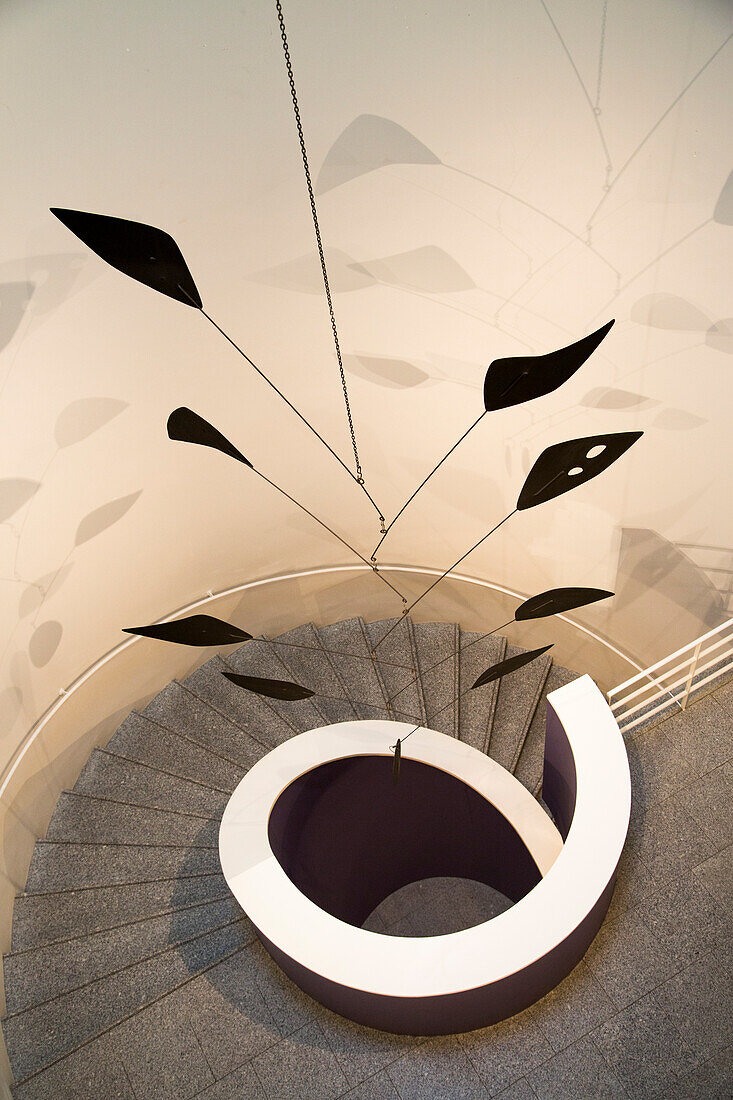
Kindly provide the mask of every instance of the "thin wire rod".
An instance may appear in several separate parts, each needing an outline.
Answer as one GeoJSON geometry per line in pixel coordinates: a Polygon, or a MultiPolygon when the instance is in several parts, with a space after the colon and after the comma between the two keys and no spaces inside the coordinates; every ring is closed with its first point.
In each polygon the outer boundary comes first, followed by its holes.
{"type": "Polygon", "coordinates": [[[318,431],[261,369],[254,362],[244,351],[217,323],[202,307],[200,311],[210,323],[229,343],[288,406],[327,449],[351,478],[362,490],[379,516],[380,524],[384,525],[384,517],[379,507],[373,499],[363,483],[359,481],[353,472],[318,431]]]}
{"type": "Polygon", "coordinates": [[[421,671],[419,676],[406,684],[387,700],[389,705],[404,691],[409,687],[416,683],[431,671],[449,661],[458,657],[469,648],[477,643],[490,637],[498,631],[503,629],[512,623],[516,621],[514,617],[505,623],[478,637],[464,646],[459,647],[457,653],[452,653],[429,667],[421,671]]]}
{"type": "MultiPolygon", "coordinates": [[[[361,706],[368,707],[374,710],[385,709],[367,701],[351,699],[350,697],[325,695],[318,693],[314,693],[314,701],[317,705],[317,700],[321,699],[339,702],[348,702],[356,706],[361,706]]],[[[407,719],[415,721],[417,716],[407,711],[397,710],[395,713],[402,715],[407,719]]]]}
{"type": "MultiPolygon", "coordinates": [[[[403,610],[402,617],[408,615],[419,602],[423,599],[454,569],[460,564],[489,537],[517,512],[518,508],[515,508],[479,540],[454,563],[447,569],[411,604],[403,610]]],[[[372,650],[374,654],[377,648],[389,635],[399,623],[400,619],[396,621],[375,645],[372,650]]]]}
{"type": "Polygon", "coordinates": [[[388,525],[383,533],[381,538],[372,553],[371,559],[374,563],[378,551],[390,530],[415,497],[467,436],[480,422],[486,414],[485,409],[474,422],[463,434],[437,464],[407,500],[388,525]]]}
{"type": "Polygon", "coordinates": [[[348,549],[373,571],[375,575],[397,595],[402,599],[403,603],[407,604],[407,599],[380,573],[377,566],[371,563],[356,549],[307,508],[278,485],[272,481],[260,471],[251,465],[252,470],[261,478],[305,513],[340,542],[344,546],[348,549]]]}
{"type": "MultiPolygon", "coordinates": [[[[357,659],[373,662],[374,658],[370,655],[347,653],[327,649],[320,646],[310,646],[300,643],[285,642],[280,640],[277,637],[269,638],[262,634],[263,639],[274,645],[303,649],[317,653],[324,653],[332,655],[357,659]]],[[[408,670],[414,672],[414,666],[390,661],[379,658],[379,663],[388,666],[408,670]]]]}
{"type": "Polygon", "coordinates": [[[281,0],[276,0],[276,7],[287,73],[307,188],[315,236],[316,240],[340,377],[356,469],[356,479],[359,484],[365,484],[359,457],[340,345],[320,228],[310,170],[287,36],[281,0]]]}

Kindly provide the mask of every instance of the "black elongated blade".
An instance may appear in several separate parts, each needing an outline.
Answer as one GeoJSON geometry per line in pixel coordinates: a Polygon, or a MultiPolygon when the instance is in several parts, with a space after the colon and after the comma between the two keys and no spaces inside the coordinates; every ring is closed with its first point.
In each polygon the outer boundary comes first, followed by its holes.
{"type": "Polygon", "coordinates": [[[170,622],[132,628],[124,628],[124,632],[174,643],[192,646],[217,646],[245,642],[251,639],[252,635],[232,625],[212,616],[202,614],[190,616],[170,622]]]}
{"type": "Polygon", "coordinates": [[[599,589],[580,587],[567,587],[548,590],[532,597],[523,602],[517,609],[515,613],[515,620],[522,621],[544,617],[556,614],[592,603],[604,599],[612,597],[614,593],[599,589]]]}
{"type": "Polygon", "coordinates": [[[302,700],[313,696],[314,692],[300,685],[293,682],[243,675],[223,670],[223,675],[232,683],[251,692],[281,700],[290,701],[302,700]]]}
{"type": "Polygon", "coordinates": [[[522,488],[516,506],[518,510],[525,510],[555,498],[595,477],[607,469],[644,434],[640,431],[592,436],[576,439],[556,444],[544,450],[532,467],[522,488]]]}
{"type": "Polygon", "coordinates": [[[253,468],[251,464],[232,443],[207,421],[191,410],[185,407],[179,407],[170,414],[167,423],[167,431],[170,439],[201,445],[215,449],[253,468]]]}
{"type": "Polygon", "coordinates": [[[487,371],[484,383],[484,403],[486,411],[494,411],[522,403],[545,395],[560,387],[581,367],[609,332],[614,323],[613,319],[598,330],[573,344],[553,352],[538,356],[525,356],[502,358],[492,362],[487,371]]]}
{"type": "Polygon", "coordinates": [[[168,233],[146,224],[104,215],[52,207],[51,212],[73,233],[102,259],[121,272],[157,291],[195,308],[202,309],[202,302],[190,272],[177,244],[168,233]]]}
{"type": "Polygon", "coordinates": [[[398,783],[399,779],[401,762],[401,740],[398,739],[395,746],[393,761],[393,767],[392,776],[394,786],[398,783]]]}
{"type": "Polygon", "coordinates": [[[471,689],[481,687],[517,670],[534,660],[553,646],[551,644],[541,648],[516,655],[491,666],[481,674],[473,684],[471,689]]]}

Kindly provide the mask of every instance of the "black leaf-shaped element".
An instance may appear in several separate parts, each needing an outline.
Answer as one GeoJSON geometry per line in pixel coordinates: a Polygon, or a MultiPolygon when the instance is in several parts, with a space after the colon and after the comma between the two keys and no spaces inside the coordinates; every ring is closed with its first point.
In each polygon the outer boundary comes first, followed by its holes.
{"type": "Polygon", "coordinates": [[[394,752],[392,776],[394,786],[398,783],[400,774],[401,758],[401,741],[399,738],[395,745],[394,752]]]}
{"type": "Polygon", "coordinates": [[[175,621],[132,628],[124,628],[124,632],[174,643],[192,646],[215,646],[246,642],[251,639],[252,635],[215,617],[203,614],[186,617],[175,621]]]}
{"type": "Polygon", "coordinates": [[[281,700],[292,701],[305,699],[314,695],[313,691],[293,682],[243,675],[223,670],[223,675],[232,683],[251,692],[281,700]]]}
{"type": "Polygon", "coordinates": [[[215,449],[253,468],[251,464],[232,443],[207,421],[191,410],[185,407],[179,407],[170,414],[167,423],[167,431],[170,439],[201,445],[215,449]]]}
{"type": "Polygon", "coordinates": [[[517,609],[515,613],[515,621],[523,621],[553,615],[611,597],[615,594],[605,590],[581,587],[567,587],[548,590],[532,597],[523,602],[517,609]]]}
{"type": "Polygon", "coordinates": [[[538,649],[518,654],[491,666],[481,674],[470,688],[475,689],[498,679],[523,667],[553,647],[551,644],[538,649]]]}
{"type": "Polygon", "coordinates": [[[597,331],[566,347],[541,356],[523,356],[498,359],[492,362],[487,371],[484,383],[484,403],[486,411],[495,411],[519,404],[546,395],[564,384],[585,362],[605,337],[615,322],[611,320],[597,331]]]}
{"type": "Polygon", "coordinates": [[[525,510],[555,498],[595,477],[607,469],[643,435],[641,431],[585,437],[556,444],[544,450],[532,467],[523,486],[516,505],[517,510],[525,510]]]}
{"type": "Polygon", "coordinates": [[[73,233],[102,259],[121,272],[150,287],[187,305],[202,309],[202,302],[190,272],[177,244],[168,233],[146,224],[114,217],[66,209],[51,208],[51,212],[73,233]]]}

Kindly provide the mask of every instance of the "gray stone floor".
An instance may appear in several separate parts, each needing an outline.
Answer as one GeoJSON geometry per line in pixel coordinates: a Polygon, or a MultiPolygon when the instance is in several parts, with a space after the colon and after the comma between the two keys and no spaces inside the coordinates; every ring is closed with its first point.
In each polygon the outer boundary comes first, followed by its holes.
{"type": "MultiPolygon", "coordinates": [[[[558,988],[521,1015],[485,1030],[439,1039],[402,1038],[364,1029],[330,1013],[293,987],[255,941],[16,1089],[18,1100],[162,1100],[297,1100],[348,1097],[352,1100],[574,1100],[605,1098],[728,1099],[733,1096],[733,971],[731,900],[733,893],[733,685],[728,685],[686,711],[628,741],[634,793],[631,828],[608,918],[583,961],[558,988]]],[[[415,912],[403,899],[392,899],[391,930],[399,935],[399,920],[415,912]]],[[[467,924],[486,899],[467,893],[467,924]]]]}

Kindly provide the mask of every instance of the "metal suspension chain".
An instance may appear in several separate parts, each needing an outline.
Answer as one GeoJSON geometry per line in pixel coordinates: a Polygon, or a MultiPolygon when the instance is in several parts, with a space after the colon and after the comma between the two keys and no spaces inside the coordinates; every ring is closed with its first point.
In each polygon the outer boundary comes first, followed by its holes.
{"type": "Polygon", "coordinates": [[[281,0],[276,0],[276,6],[296,124],[318,251],[340,376],[356,468],[356,480],[361,485],[365,484],[359,458],[355,433],[340,346],[323,247],[302,124],[285,26],[281,0]]]}

